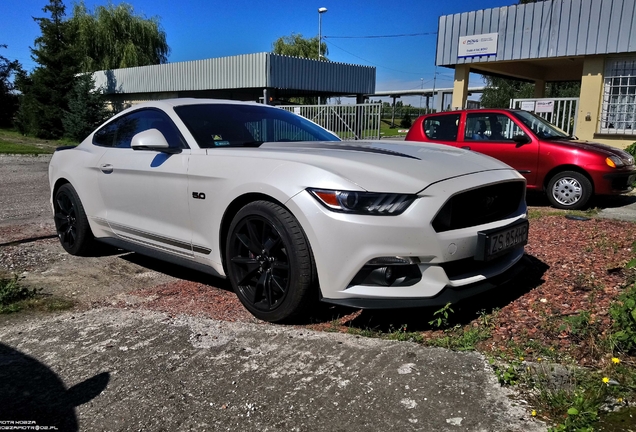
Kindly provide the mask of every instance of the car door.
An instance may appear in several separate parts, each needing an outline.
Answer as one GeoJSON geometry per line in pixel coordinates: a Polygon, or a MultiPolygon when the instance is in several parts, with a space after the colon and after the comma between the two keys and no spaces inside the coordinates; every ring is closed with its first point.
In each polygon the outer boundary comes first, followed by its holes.
{"type": "Polygon", "coordinates": [[[502,113],[481,111],[467,113],[464,125],[464,132],[462,148],[468,149],[494,157],[513,167],[526,178],[528,185],[534,185],[537,179],[538,159],[539,148],[538,143],[528,136],[528,142],[523,144],[514,141],[512,137],[522,134],[527,135],[515,120],[502,113]]]}
{"type": "Polygon", "coordinates": [[[108,147],[98,162],[99,190],[106,209],[106,220],[112,231],[124,239],[160,249],[180,255],[192,256],[190,220],[188,202],[188,168],[190,152],[177,128],[169,117],[163,112],[157,109],[140,109],[110,123],[95,134],[94,144],[108,147]],[[132,150],[131,145],[132,137],[138,133],[152,128],[157,129],[162,133],[172,148],[178,148],[178,152],[160,152],[152,150],[132,150]]]}

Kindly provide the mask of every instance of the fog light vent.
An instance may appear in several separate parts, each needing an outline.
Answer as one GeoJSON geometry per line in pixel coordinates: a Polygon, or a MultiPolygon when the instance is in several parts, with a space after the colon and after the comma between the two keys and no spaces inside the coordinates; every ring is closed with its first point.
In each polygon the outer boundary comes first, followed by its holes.
{"type": "MultiPolygon", "coordinates": [[[[421,273],[417,264],[408,264],[405,262],[399,262],[398,264],[390,265],[366,264],[353,279],[348,286],[362,285],[369,286],[398,287],[409,286],[413,285],[421,280],[421,273]]],[[[376,261],[372,259],[369,263],[376,261]]],[[[391,258],[400,258],[398,257],[388,257],[391,258]]]]}
{"type": "Polygon", "coordinates": [[[375,258],[367,262],[366,265],[376,266],[397,265],[406,265],[419,264],[420,260],[416,257],[387,256],[389,257],[381,257],[375,258]]]}

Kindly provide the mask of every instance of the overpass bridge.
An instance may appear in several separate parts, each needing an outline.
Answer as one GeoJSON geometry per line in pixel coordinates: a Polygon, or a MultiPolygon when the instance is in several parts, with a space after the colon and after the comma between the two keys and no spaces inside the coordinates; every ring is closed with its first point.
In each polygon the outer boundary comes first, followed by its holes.
{"type": "MultiPolygon", "coordinates": [[[[434,106],[434,112],[439,112],[444,110],[444,100],[447,95],[452,95],[453,91],[453,87],[435,88],[436,87],[428,89],[391,90],[383,91],[377,91],[371,94],[365,94],[364,96],[369,98],[374,97],[392,97],[392,125],[395,125],[395,109],[396,99],[405,96],[422,96],[426,98],[425,108],[429,108],[429,99],[433,98],[434,106]]],[[[476,93],[483,93],[485,86],[468,87],[468,95],[476,93]]]]}

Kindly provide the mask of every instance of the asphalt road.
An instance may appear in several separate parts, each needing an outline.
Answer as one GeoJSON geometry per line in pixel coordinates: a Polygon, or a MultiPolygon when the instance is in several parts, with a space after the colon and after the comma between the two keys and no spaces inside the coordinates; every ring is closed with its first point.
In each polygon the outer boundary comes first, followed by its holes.
{"type": "MultiPolygon", "coordinates": [[[[479,353],[460,353],[403,342],[393,342],[332,333],[321,333],[279,325],[223,322],[192,316],[173,317],[157,312],[97,306],[87,311],[58,314],[0,316],[0,427],[21,420],[37,426],[55,426],[59,430],[116,431],[141,430],[314,431],[419,431],[524,431],[545,430],[544,424],[531,418],[523,402],[516,402],[498,384],[486,359],[479,353]]],[[[9,247],[6,237],[23,242],[33,260],[60,255],[51,238],[39,256],[32,232],[53,232],[48,196],[47,157],[0,157],[0,248],[9,247]]],[[[108,284],[108,276],[101,280],[98,274],[107,272],[106,259],[97,257],[81,261],[93,284],[108,284]]],[[[629,207],[626,212],[636,220],[636,204],[630,199],[610,208],[629,207]]],[[[55,269],[48,269],[39,276],[55,275],[55,269]]]]}

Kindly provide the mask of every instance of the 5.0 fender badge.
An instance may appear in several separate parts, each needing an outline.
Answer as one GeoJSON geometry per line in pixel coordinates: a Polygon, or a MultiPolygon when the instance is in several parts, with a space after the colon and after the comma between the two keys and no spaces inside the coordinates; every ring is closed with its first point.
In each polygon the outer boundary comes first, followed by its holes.
{"type": "Polygon", "coordinates": [[[205,193],[201,192],[192,192],[192,197],[196,199],[202,199],[202,200],[206,198],[205,193]]]}

